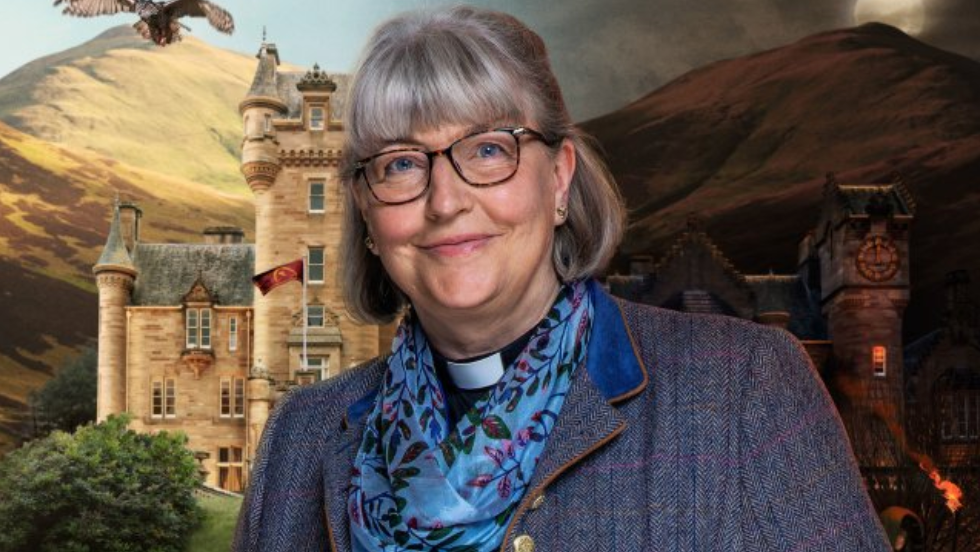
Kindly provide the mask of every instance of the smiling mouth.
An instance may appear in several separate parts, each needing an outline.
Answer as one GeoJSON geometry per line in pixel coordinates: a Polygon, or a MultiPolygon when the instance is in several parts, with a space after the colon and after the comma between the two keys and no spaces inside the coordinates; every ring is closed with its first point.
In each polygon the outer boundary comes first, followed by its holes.
{"type": "Polygon", "coordinates": [[[491,235],[479,234],[481,235],[467,235],[455,236],[437,241],[420,247],[424,251],[440,256],[447,257],[455,257],[467,255],[482,248],[490,242],[495,236],[491,235]]]}

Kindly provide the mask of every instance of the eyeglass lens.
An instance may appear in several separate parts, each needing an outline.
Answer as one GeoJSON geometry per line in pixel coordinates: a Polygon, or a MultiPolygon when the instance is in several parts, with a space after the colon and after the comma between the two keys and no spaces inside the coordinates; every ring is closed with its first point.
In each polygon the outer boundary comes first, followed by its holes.
{"type": "MultiPolygon", "coordinates": [[[[516,172],[519,161],[518,139],[512,132],[501,130],[486,132],[463,138],[450,146],[446,152],[458,174],[471,185],[488,185],[498,183],[511,177],[516,172]]],[[[398,202],[413,199],[422,193],[428,185],[432,160],[438,154],[414,150],[396,150],[376,156],[364,167],[366,180],[379,200],[387,202],[398,202]]]]}

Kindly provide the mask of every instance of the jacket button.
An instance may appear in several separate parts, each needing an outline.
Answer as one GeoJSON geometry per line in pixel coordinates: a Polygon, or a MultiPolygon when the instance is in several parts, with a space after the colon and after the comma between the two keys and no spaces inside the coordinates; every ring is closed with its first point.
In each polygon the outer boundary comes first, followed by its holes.
{"type": "Polygon", "coordinates": [[[513,543],[514,552],[534,552],[535,546],[533,539],[527,535],[521,535],[516,537],[513,543]]]}
{"type": "Polygon", "coordinates": [[[530,506],[530,510],[536,510],[543,506],[545,501],[545,497],[543,493],[535,497],[530,506]]]}

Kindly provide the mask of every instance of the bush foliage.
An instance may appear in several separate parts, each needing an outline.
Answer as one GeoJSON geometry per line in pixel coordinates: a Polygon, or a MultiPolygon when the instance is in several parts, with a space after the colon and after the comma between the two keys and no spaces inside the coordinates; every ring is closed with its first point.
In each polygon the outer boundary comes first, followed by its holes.
{"type": "Polygon", "coordinates": [[[54,430],[73,431],[79,426],[95,420],[96,416],[97,384],[97,354],[95,348],[87,348],[78,356],[70,360],[62,366],[53,379],[49,380],[45,385],[31,395],[30,400],[35,419],[35,430],[37,435],[46,435],[54,430]]]}
{"type": "Polygon", "coordinates": [[[185,447],[186,437],[181,434],[143,434],[127,429],[129,417],[111,417],[104,423],[80,427],[74,435],[59,431],[29,443],[0,460],[0,552],[28,552],[178,552],[183,550],[187,535],[199,522],[201,515],[193,493],[200,480],[193,454],[185,447]]]}

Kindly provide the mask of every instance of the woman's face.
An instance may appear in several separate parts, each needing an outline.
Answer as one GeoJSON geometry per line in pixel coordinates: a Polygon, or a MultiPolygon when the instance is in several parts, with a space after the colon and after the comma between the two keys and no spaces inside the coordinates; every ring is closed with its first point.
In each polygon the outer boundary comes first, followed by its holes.
{"type": "MultiPolygon", "coordinates": [[[[551,253],[555,227],[565,221],[556,214],[556,208],[567,204],[566,198],[575,163],[574,147],[566,140],[556,153],[543,142],[525,137],[521,139],[519,168],[513,177],[501,184],[480,188],[469,185],[459,176],[445,155],[433,158],[429,188],[419,199],[400,205],[383,205],[373,197],[362,178],[356,184],[358,204],[374,243],[373,252],[378,255],[391,278],[408,297],[424,321],[428,317],[443,320],[463,311],[480,319],[506,319],[510,313],[519,311],[523,300],[541,293],[554,294],[557,284],[551,253]]],[[[442,149],[472,132],[472,128],[462,125],[446,125],[435,130],[417,133],[384,149],[411,147],[430,151],[442,149]]]]}

